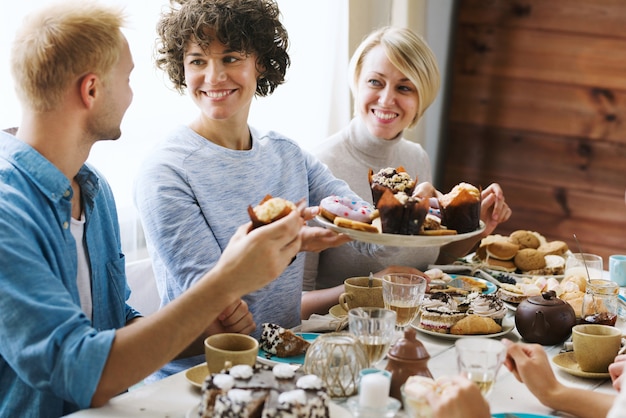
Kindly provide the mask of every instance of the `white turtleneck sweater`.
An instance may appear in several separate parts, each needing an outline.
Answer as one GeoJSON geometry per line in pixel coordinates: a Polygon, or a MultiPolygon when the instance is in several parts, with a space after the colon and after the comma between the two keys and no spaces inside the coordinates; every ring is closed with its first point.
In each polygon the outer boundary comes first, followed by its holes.
{"type": "MultiPolygon", "coordinates": [[[[368,179],[368,171],[370,167],[375,173],[382,168],[403,166],[410,175],[419,182],[432,182],[431,167],[429,157],[421,145],[402,138],[402,134],[391,140],[377,138],[371,135],[360,117],[355,117],[347,127],[330,137],[314,150],[314,154],[330,169],[335,176],[347,182],[352,190],[362,198],[372,203],[371,191],[368,179]]],[[[439,248],[385,247],[370,255],[362,254],[349,245],[344,245],[337,248],[332,248],[319,253],[307,253],[303,290],[330,288],[343,283],[346,278],[358,276],[368,276],[370,272],[377,272],[391,265],[411,266],[423,270],[436,261],[439,254],[439,248]]]]}

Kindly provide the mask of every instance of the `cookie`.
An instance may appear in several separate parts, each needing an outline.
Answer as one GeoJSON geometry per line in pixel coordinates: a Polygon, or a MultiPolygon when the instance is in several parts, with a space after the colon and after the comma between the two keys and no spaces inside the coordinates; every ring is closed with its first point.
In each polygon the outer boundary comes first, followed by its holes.
{"type": "Polygon", "coordinates": [[[551,241],[541,245],[538,249],[541,252],[545,255],[564,255],[569,249],[566,243],[562,241],[557,240],[555,241],[551,241]]]}
{"type": "Polygon", "coordinates": [[[539,239],[536,234],[531,231],[523,230],[516,230],[509,235],[509,241],[514,244],[518,245],[520,249],[529,248],[537,249],[541,244],[539,239]]]}
{"type": "Polygon", "coordinates": [[[518,251],[514,259],[514,262],[518,269],[522,271],[527,271],[543,269],[546,265],[546,261],[544,257],[544,254],[536,249],[529,248],[525,248],[518,251]]]}
{"type": "Polygon", "coordinates": [[[333,222],[335,226],[361,231],[374,233],[378,233],[380,231],[374,225],[345,218],[336,216],[333,222]]]}
{"type": "Polygon", "coordinates": [[[484,261],[491,269],[500,271],[509,272],[514,272],[517,270],[517,266],[515,264],[512,260],[501,260],[496,258],[486,257],[488,258],[484,261]]]}
{"type": "Polygon", "coordinates": [[[476,251],[476,256],[482,260],[485,260],[487,257],[486,249],[489,244],[502,240],[506,240],[508,238],[498,234],[493,235],[489,235],[483,238],[480,242],[479,246],[476,251]]]}
{"type": "Polygon", "coordinates": [[[514,243],[507,240],[501,239],[503,240],[498,240],[486,246],[487,258],[495,258],[501,260],[510,260],[514,258],[520,248],[517,244],[514,243]]]}

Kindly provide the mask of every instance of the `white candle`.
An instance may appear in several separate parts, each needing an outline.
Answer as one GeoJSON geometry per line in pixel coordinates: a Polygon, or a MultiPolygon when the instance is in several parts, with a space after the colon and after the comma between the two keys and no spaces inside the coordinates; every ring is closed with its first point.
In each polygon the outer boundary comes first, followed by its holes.
{"type": "Polygon", "coordinates": [[[380,408],[386,406],[390,388],[390,379],[381,373],[370,373],[372,374],[367,374],[361,377],[359,389],[359,405],[363,407],[380,408]]]}

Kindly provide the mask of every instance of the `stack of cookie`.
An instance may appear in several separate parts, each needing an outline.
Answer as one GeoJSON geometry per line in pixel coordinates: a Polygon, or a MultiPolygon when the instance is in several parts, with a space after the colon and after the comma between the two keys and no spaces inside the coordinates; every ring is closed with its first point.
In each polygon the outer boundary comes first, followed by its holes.
{"type": "Polygon", "coordinates": [[[475,256],[482,262],[494,270],[509,272],[516,272],[531,275],[563,275],[565,264],[564,256],[568,250],[567,244],[562,241],[548,241],[537,232],[525,230],[516,230],[508,236],[498,235],[489,235],[482,240],[475,256]]]}

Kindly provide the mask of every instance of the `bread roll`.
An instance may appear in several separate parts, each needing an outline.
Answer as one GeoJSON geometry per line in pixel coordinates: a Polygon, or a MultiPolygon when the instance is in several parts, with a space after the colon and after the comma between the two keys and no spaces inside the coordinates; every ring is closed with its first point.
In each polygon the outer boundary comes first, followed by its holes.
{"type": "Polygon", "coordinates": [[[452,326],[450,333],[457,335],[469,335],[492,334],[502,331],[502,327],[495,322],[492,318],[479,316],[478,315],[470,314],[465,317],[452,326]]]}

